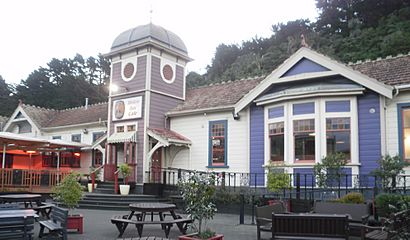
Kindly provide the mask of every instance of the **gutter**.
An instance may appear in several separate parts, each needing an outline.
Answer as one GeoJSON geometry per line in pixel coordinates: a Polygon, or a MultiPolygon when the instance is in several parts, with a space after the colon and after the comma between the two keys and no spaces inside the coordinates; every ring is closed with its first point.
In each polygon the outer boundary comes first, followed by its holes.
{"type": "Polygon", "coordinates": [[[42,128],[42,130],[47,131],[57,130],[66,128],[70,128],[81,127],[93,125],[101,125],[106,126],[102,123],[106,123],[107,121],[106,119],[105,121],[101,121],[93,122],[78,124],[68,125],[53,127],[46,127],[42,128]]]}
{"type": "Polygon", "coordinates": [[[184,116],[197,114],[206,112],[209,113],[214,112],[231,111],[234,109],[234,105],[230,105],[228,106],[216,107],[210,108],[206,108],[189,110],[169,112],[165,114],[167,115],[165,116],[169,117],[184,116]]]}

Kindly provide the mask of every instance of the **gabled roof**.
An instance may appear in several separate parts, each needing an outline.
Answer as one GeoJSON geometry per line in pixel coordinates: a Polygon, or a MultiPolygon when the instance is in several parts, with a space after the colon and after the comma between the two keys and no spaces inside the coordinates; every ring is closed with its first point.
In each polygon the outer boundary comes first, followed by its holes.
{"type": "Polygon", "coordinates": [[[386,84],[393,85],[401,85],[410,83],[410,53],[406,55],[398,55],[395,57],[388,57],[384,59],[379,59],[372,61],[359,62],[350,65],[353,69],[378,80],[386,84]]]}
{"type": "Polygon", "coordinates": [[[147,134],[161,142],[166,146],[168,146],[171,144],[181,144],[186,145],[186,144],[190,145],[191,141],[187,138],[171,130],[167,129],[152,128],[148,128],[147,130],[147,134]]]}
{"type": "Polygon", "coordinates": [[[172,110],[167,114],[168,116],[179,115],[187,112],[191,113],[197,111],[202,111],[208,109],[222,108],[224,109],[229,108],[233,108],[236,103],[246,94],[251,90],[257,86],[264,78],[263,76],[249,79],[245,79],[241,80],[224,82],[216,84],[189,89],[187,89],[185,101],[172,110]]]}
{"type": "Polygon", "coordinates": [[[26,114],[36,125],[38,128],[46,127],[49,121],[59,112],[53,109],[48,109],[36,106],[29,105],[25,104],[20,104],[19,106],[23,109],[26,114]]]}
{"type": "Polygon", "coordinates": [[[340,75],[350,80],[366,87],[380,94],[389,98],[392,98],[392,92],[393,88],[391,86],[387,85],[382,82],[358,72],[343,64],[331,59],[308,48],[302,47],[277,68],[258,85],[238,102],[235,106],[235,113],[237,113],[247,106],[257,97],[269,88],[272,84],[312,79],[340,75]],[[289,76],[283,76],[302,59],[307,59],[324,67],[330,71],[325,71],[305,73],[301,73],[289,76]]]}

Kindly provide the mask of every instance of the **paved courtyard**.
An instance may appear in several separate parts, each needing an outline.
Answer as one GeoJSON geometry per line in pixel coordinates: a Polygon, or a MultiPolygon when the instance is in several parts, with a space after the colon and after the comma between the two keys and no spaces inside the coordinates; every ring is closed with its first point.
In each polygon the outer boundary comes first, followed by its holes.
{"type": "MultiPolygon", "coordinates": [[[[115,226],[110,222],[110,218],[114,215],[120,215],[127,214],[127,211],[111,211],[78,209],[74,212],[84,214],[84,234],[71,233],[68,235],[68,239],[77,240],[90,240],[117,239],[118,231],[115,226]]],[[[239,225],[239,215],[227,214],[216,214],[213,220],[209,222],[209,227],[218,233],[224,234],[224,239],[229,240],[247,240],[256,239],[256,225],[251,225],[251,216],[245,216],[245,225],[239,225]]],[[[148,225],[144,227],[143,236],[154,236],[165,237],[165,233],[161,230],[159,225],[148,226],[148,225]]],[[[124,237],[137,237],[138,235],[135,226],[128,226],[128,227],[123,236],[124,237]]],[[[181,234],[175,225],[171,230],[169,237],[171,239],[176,239],[181,234]]],[[[35,235],[34,239],[38,239],[38,233],[39,227],[36,223],[35,235]]],[[[264,238],[269,240],[269,234],[267,233],[264,238]]]]}

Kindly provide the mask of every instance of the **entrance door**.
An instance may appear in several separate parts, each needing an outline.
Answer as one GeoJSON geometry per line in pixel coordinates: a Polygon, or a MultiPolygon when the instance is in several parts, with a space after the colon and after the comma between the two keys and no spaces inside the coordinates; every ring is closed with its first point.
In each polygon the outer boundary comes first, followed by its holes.
{"type": "Polygon", "coordinates": [[[162,148],[159,148],[153,153],[151,161],[151,181],[154,182],[158,183],[161,182],[161,176],[162,158],[162,148]]]}

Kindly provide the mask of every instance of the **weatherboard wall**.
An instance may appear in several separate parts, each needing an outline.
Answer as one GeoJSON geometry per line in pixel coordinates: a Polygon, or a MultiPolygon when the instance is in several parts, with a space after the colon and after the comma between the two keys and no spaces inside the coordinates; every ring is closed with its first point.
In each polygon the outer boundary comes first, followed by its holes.
{"type": "Polygon", "coordinates": [[[159,92],[175,97],[180,98],[184,97],[183,91],[184,93],[184,68],[168,60],[167,64],[173,65],[174,69],[175,78],[172,83],[168,83],[164,81],[161,75],[161,61],[166,61],[158,57],[152,56],[151,65],[151,90],[159,92]]]}

